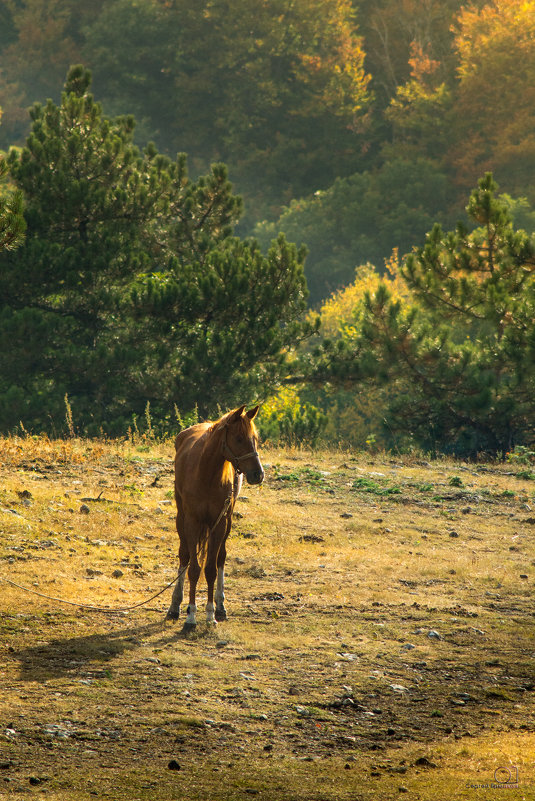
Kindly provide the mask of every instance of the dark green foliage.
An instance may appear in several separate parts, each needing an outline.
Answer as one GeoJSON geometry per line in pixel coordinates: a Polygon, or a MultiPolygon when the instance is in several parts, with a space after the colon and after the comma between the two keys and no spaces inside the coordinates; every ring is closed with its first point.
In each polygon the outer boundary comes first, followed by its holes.
{"type": "Polygon", "coordinates": [[[186,150],[197,167],[203,170],[210,161],[219,158],[229,165],[233,179],[248,199],[248,211],[267,213],[289,198],[327,185],[356,161],[355,130],[365,111],[368,78],[363,69],[364,57],[350,4],[323,0],[272,0],[268,3],[253,3],[248,0],[212,0],[207,5],[193,0],[177,2],[110,0],[86,31],[84,56],[95,72],[95,84],[114,113],[130,109],[141,122],[141,131],[168,151],[186,150]]]}
{"type": "Polygon", "coordinates": [[[401,494],[401,489],[396,486],[390,486],[385,484],[381,484],[365,477],[359,477],[352,482],[352,488],[361,491],[381,496],[387,496],[401,494]]]}
{"type": "Polygon", "coordinates": [[[308,199],[293,201],[276,223],[262,223],[255,231],[261,242],[270,239],[278,231],[283,231],[290,240],[305,243],[309,251],[306,266],[307,281],[311,295],[311,302],[316,303],[341,286],[351,282],[355,268],[368,262],[380,266],[396,247],[403,253],[408,252],[416,243],[424,241],[425,233],[437,219],[446,217],[443,211],[448,205],[448,189],[446,177],[432,161],[421,157],[412,161],[397,159],[387,163],[375,173],[358,173],[346,178],[338,178],[329,189],[308,199]]]}
{"type": "MultiPolygon", "coordinates": [[[[0,186],[0,252],[4,250],[12,250],[19,246],[23,240],[26,227],[23,211],[22,194],[19,192],[1,192],[1,184],[0,186]]],[[[0,181],[4,178],[8,170],[7,165],[4,159],[0,157],[0,181]]]]}
{"type": "Polygon", "coordinates": [[[0,427],[5,431],[22,421],[27,428],[61,429],[67,393],[78,431],[125,433],[133,414],[142,415],[148,401],[155,422],[172,416],[174,404],[186,413],[197,405],[202,415],[263,395],[284,366],[284,353],[311,328],[300,322],[307,295],[302,265],[304,255],[280,237],[264,258],[255,242],[243,242],[231,234],[241,212],[241,200],[233,194],[224,165],[214,165],[210,173],[193,182],[187,175],[184,155],[171,162],[150,144],[142,154],[133,144],[134,118],[107,119],[88,91],[91,76],[82,66],[71,69],[60,104],[34,105],[32,131],[24,150],[10,154],[11,176],[25,197],[28,230],[25,245],[0,260],[0,427]]]}
{"type": "Polygon", "coordinates": [[[462,224],[447,234],[437,224],[428,236],[425,246],[408,255],[402,270],[414,302],[406,306],[392,300],[384,286],[373,296],[367,296],[359,332],[324,347],[315,375],[337,381],[360,381],[367,378],[390,382],[390,405],[386,416],[390,428],[411,434],[416,442],[426,449],[473,455],[481,452],[506,454],[516,442],[532,441],[535,413],[533,404],[535,369],[535,248],[526,232],[514,229],[505,202],[495,195],[497,187],[489,174],[472,194],[466,210],[476,227],[469,232],[462,224]]]}

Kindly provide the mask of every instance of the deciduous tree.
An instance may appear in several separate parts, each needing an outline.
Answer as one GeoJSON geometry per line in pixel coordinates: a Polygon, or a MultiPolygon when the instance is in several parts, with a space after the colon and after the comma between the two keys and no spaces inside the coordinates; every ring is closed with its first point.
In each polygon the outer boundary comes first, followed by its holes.
{"type": "Polygon", "coordinates": [[[470,5],[462,9],[455,28],[455,47],[458,58],[458,86],[454,105],[455,115],[452,124],[453,141],[449,156],[460,186],[468,188],[483,171],[492,170],[506,190],[514,194],[527,194],[532,203],[535,199],[533,188],[535,180],[535,2],[531,0],[520,3],[516,0],[493,0],[479,9],[470,5]]]}

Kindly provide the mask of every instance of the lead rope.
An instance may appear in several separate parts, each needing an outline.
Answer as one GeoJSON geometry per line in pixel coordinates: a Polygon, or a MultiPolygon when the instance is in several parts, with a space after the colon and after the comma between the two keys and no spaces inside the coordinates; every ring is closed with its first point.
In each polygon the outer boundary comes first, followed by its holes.
{"type": "MultiPolygon", "coordinates": [[[[178,581],[188,568],[188,565],[180,569],[176,577],[162,589],[152,596],[138,603],[128,607],[110,608],[74,602],[46,594],[17,583],[0,575],[0,580],[25,592],[62,604],[74,606],[80,609],[95,611],[108,614],[124,614],[135,610],[149,603],[157,598],[170,588],[178,581]]],[[[208,536],[213,532],[221,520],[228,511],[232,501],[233,494],[232,489],[229,495],[226,499],[221,512],[213,526],[211,528],[208,536]]]]}
{"type": "Polygon", "coordinates": [[[0,580],[26,592],[40,597],[60,603],[77,607],[77,608],[111,614],[122,614],[127,613],[147,604],[158,597],[175,584],[188,567],[186,566],[179,571],[177,576],[160,591],[149,598],[134,605],[127,607],[109,608],[74,602],[64,599],[45,594],[14,582],[10,579],[0,576],[0,580]]]}

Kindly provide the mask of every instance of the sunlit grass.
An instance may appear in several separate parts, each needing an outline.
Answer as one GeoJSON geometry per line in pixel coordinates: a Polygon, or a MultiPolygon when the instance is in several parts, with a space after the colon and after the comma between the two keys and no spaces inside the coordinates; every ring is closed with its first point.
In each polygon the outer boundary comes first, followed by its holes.
{"type": "Polygon", "coordinates": [[[417,459],[338,452],[263,451],[267,477],[263,488],[244,486],[228,549],[226,594],[229,620],[210,630],[201,620],[206,588],[201,581],[198,596],[200,622],[195,633],[180,638],[180,626],[163,622],[170,594],[149,603],[149,610],[111,617],[77,609],[80,603],[109,607],[130,606],[156,592],[176,575],[178,544],[171,501],[173,443],[92,442],[24,437],[1,441],[0,571],[27,588],[74,603],[73,608],[4,584],[0,619],[6,655],[0,711],[23,731],[1,741],[21,792],[31,764],[49,776],[47,797],[71,801],[91,797],[90,790],[120,798],[243,798],[245,790],[257,790],[261,797],[280,799],[488,799],[488,790],[468,786],[491,782],[496,769],[506,764],[519,768],[520,788],[507,791],[507,798],[529,798],[533,781],[535,715],[531,688],[534,660],[532,605],[535,555],[526,481],[503,465],[464,465],[448,460],[419,465],[417,459]],[[54,741],[51,749],[40,747],[42,723],[68,720],[94,739],[54,741]],[[353,487],[359,476],[375,487],[396,486],[401,492],[383,495],[353,487]],[[351,687],[357,710],[332,707],[345,686],[351,687]],[[118,740],[100,740],[94,731],[116,727],[122,732],[118,740]],[[166,766],[173,755],[185,765],[175,776],[166,766]],[[456,692],[474,698],[456,706],[456,692]],[[437,767],[416,764],[424,756],[437,767]],[[141,754],[143,769],[131,761],[141,754]]]}

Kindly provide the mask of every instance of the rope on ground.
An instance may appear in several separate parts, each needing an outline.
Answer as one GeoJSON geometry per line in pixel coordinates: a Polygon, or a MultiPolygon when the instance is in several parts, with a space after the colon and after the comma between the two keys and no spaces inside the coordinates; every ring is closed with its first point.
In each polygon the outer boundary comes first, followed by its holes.
{"type": "Polygon", "coordinates": [[[126,607],[111,608],[92,605],[70,601],[46,594],[17,583],[0,575],[0,580],[25,592],[59,603],[74,606],[80,609],[95,611],[108,614],[125,614],[135,610],[149,603],[158,597],[175,584],[188,567],[186,566],[181,569],[176,577],[162,589],[158,592],[150,597],[136,604],[126,607]]]}
{"type": "MultiPolygon", "coordinates": [[[[184,565],[179,571],[176,577],[158,592],[149,598],[128,607],[121,607],[115,608],[103,607],[75,602],[49,595],[17,583],[0,575],[0,580],[25,592],[59,603],[76,607],[82,609],[108,614],[126,614],[144,606],[157,598],[174,585],[181,577],[187,569],[188,565],[184,565]]],[[[232,502],[233,494],[232,489],[229,495],[226,499],[220,514],[215,522],[208,532],[208,537],[213,532],[221,520],[227,513],[232,502]]],[[[25,523],[30,524],[25,518],[17,514],[25,523]]],[[[0,511],[8,512],[12,510],[0,508],[0,511]]]]}

